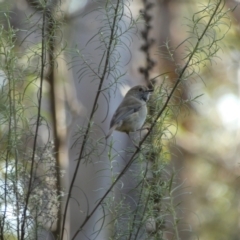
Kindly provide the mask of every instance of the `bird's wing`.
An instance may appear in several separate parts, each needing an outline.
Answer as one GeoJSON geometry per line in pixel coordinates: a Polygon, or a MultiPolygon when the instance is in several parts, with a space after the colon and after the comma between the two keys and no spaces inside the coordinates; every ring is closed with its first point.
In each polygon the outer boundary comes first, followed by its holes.
{"type": "Polygon", "coordinates": [[[138,111],[142,107],[142,103],[140,101],[133,99],[128,99],[127,106],[124,100],[118,108],[113,116],[110,124],[110,128],[114,125],[119,123],[121,121],[125,119],[130,115],[138,111]]]}

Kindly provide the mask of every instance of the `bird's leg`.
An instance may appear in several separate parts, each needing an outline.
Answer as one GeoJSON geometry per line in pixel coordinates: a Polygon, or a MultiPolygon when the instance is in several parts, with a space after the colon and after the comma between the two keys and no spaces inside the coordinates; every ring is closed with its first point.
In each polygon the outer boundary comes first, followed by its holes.
{"type": "Polygon", "coordinates": [[[140,150],[140,147],[136,145],[132,139],[131,138],[129,132],[127,134],[134,146],[139,150],[140,150]]]}
{"type": "Polygon", "coordinates": [[[143,136],[146,135],[146,132],[143,131],[146,130],[149,132],[150,128],[149,126],[145,126],[145,127],[135,130],[135,132],[141,131],[140,132],[140,138],[141,140],[143,136]]]}
{"type": "Polygon", "coordinates": [[[145,127],[143,128],[137,129],[135,132],[143,130],[149,130],[151,128],[149,127],[145,127]]]}

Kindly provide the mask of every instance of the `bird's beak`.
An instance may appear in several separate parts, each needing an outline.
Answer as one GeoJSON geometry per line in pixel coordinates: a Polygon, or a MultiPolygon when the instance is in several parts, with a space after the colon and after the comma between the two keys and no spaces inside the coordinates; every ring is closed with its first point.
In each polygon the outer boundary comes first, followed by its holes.
{"type": "Polygon", "coordinates": [[[142,97],[145,102],[149,100],[149,97],[150,95],[153,91],[153,89],[147,89],[146,91],[145,89],[144,95],[142,97]]]}

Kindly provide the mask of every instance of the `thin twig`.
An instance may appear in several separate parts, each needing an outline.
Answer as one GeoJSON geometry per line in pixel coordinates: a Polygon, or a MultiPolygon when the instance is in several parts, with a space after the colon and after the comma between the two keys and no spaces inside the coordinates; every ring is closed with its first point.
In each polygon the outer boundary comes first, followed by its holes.
{"type": "Polygon", "coordinates": [[[32,184],[33,176],[34,164],[35,160],[35,156],[37,145],[38,132],[41,121],[41,105],[42,99],[43,83],[45,64],[45,59],[46,55],[45,54],[46,49],[45,37],[44,32],[45,34],[46,16],[46,10],[44,10],[43,13],[42,32],[42,39],[41,58],[41,64],[40,83],[39,91],[38,104],[38,108],[36,126],[34,137],[33,147],[31,161],[30,173],[30,177],[27,192],[24,209],[23,210],[22,218],[21,233],[21,240],[24,240],[25,230],[26,218],[26,214],[30,197],[32,184]]]}
{"type": "Polygon", "coordinates": [[[146,177],[148,170],[148,166],[149,162],[147,162],[144,174],[142,181],[140,193],[138,198],[137,209],[135,211],[134,216],[132,221],[132,225],[130,229],[131,229],[130,236],[129,234],[128,240],[132,240],[131,239],[133,232],[136,222],[136,217],[137,219],[138,212],[140,205],[141,199],[143,192],[145,183],[144,181],[146,177]]]}

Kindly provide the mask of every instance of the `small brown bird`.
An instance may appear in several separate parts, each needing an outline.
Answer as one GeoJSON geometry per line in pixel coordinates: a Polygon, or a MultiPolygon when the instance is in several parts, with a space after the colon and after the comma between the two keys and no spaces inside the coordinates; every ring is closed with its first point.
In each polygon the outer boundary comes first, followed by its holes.
{"type": "Polygon", "coordinates": [[[127,133],[129,135],[130,132],[134,132],[141,129],[146,119],[147,113],[147,109],[146,102],[148,101],[150,92],[153,92],[153,90],[141,85],[139,85],[134,87],[129,90],[121,103],[114,114],[110,123],[110,128],[109,132],[106,137],[106,139],[111,135],[114,130],[127,133]]]}

